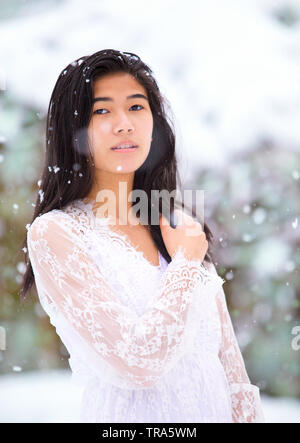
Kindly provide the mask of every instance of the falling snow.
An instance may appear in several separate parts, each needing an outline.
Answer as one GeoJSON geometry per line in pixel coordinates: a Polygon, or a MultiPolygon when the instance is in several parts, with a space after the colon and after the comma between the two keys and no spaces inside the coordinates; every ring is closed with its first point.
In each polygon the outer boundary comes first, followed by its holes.
{"type": "Polygon", "coordinates": [[[295,263],[292,261],[290,260],[286,262],[285,265],[285,270],[288,272],[292,272],[295,268],[295,263]]]}
{"type": "Polygon", "coordinates": [[[76,163],[74,163],[73,166],[73,170],[76,171],[77,171],[81,168],[80,164],[76,163]]]}
{"type": "Polygon", "coordinates": [[[19,273],[24,274],[26,271],[26,264],[23,262],[19,262],[17,265],[17,269],[19,273]]]}
{"type": "Polygon", "coordinates": [[[38,192],[39,192],[40,200],[40,202],[41,204],[44,198],[44,191],[40,189],[38,192]]]}
{"type": "Polygon", "coordinates": [[[243,207],[243,212],[247,214],[250,212],[250,208],[251,209],[249,204],[245,204],[243,207]]]}
{"type": "Polygon", "coordinates": [[[243,241],[247,242],[251,242],[254,237],[252,234],[248,233],[244,233],[242,237],[243,241]]]}
{"type": "Polygon", "coordinates": [[[232,280],[234,276],[233,271],[231,270],[225,274],[225,278],[228,280],[232,280]]]}
{"type": "Polygon", "coordinates": [[[258,208],[253,212],[252,217],[253,219],[255,224],[260,224],[264,222],[266,218],[267,214],[266,210],[263,208],[258,208]]]}

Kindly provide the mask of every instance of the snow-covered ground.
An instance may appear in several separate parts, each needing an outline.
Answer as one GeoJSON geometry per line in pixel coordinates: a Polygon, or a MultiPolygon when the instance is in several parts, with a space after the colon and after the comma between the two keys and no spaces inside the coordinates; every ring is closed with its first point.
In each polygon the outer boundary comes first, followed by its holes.
{"type": "Polygon", "coordinates": [[[67,370],[52,370],[50,371],[35,371],[24,373],[19,373],[0,376],[0,422],[76,422],[79,418],[82,388],[74,385],[71,381],[71,372],[67,370]]]}
{"type": "MultiPolygon", "coordinates": [[[[53,370],[51,371],[34,371],[26,373],[19,373],[0,376],[0,422],[79,422],[80,403],[82,392],[82,388],[74,385],[71,381],[71,372],[68,370],[53,370]]],[[[263,409],[267,423],[300,423],[300,400],[288,398],[272,398],[261,394],[263,409]]]]}

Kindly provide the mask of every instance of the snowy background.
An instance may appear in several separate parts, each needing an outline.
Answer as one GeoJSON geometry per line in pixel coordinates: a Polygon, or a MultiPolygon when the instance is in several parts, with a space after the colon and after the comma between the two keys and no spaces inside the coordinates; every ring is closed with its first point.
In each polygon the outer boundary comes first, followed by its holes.
{"type": "Polygon", "coordinates": [[[224,266],[220,271],[228,283],[228,298],[233,321],[250,376],[261,387],[265,415],[269,421],[300,422],[300,351],[290,351],[291,327],[300,323],[299,265],[300,261],[299,218],[300,137],[300,0],[188,0],[184,2],[166,0],[143,2],[139,0],[85,0],[83,4],[80,0],[2,0],[0,4],[0,195],[1,199],[0,226],[0,285],[0,323],[7,331],[8,350],[0,352],[0,421],[76,421],[81,390],[69,384],[69,371],[56,369],[58,364],[67,367],[67,353],[52,329],[38,302],[20,309],[16,293],[23,269],[20,261],[15,268],[11,264],[24,233],[24,227],[30,217],[42,150],[41,143],[43,136],[43,126],[49,99],[59,73],[74,59],[103,49],[112,48],[136,53],[151,67],[162,91],[171,104],[177,135],[177,149],[183,181],[203,186],[209,190],[213,204],[209,209],[220,244],[219,262],[224,266]],[[252,325],[251,334],[245,325],[249,319],[252,325]],[[204,170],[206,174],[204,178],[199,174],[204,170]]]}
{"type": "Polygon", "coordinates": [[[38,106],[42,113],[46,111],[51,93],[59,73],[74,59],[108,47],[136,53],[152,67],[163,92],[171,102],[181,139],[180,144],[189,162],[187,168],[192,175],[192,167],[197,166],[223,164],[231,153],[253,146],[260,137],[266,137],[298,150],[300,143],[299,123],[300,119],[300,23],[292,24],[300,14],[300,0],[289,1],[253,0],[190,0],[186,2],[169,0],[142,2],[138,0],[121,1],[97,0],[85,0],[83,9],[81,0],[1,1],[1,7],[8,16],[10,10],[17,12],[16,17],[2,18],[0,30],[0,54],[5,87],[21,100],[38,106]]]}
{"type": "MultiPolygon", "coordinates": [[[[21,375],[7,375],[0,377],[0,422],[78,422],[80,411],[80,402],[83,391],[81,388],[72,384],[70,371],[64,370],[55,370],[51,371],[34,371],[21,375]]],[[[284,397],[275,399],[265,395],[261,395],[263,409],[265,417],[267,423],[300,423],[300,415],[299,417],[300,404],[299,400],[284,397]]]]}

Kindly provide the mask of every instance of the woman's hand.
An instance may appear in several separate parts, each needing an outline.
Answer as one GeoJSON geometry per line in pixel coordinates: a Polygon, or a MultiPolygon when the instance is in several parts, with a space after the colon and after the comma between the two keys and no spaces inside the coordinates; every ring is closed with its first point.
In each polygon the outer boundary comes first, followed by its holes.
{"type": "Polygon", "coordinates": [[[167,250],[172,259],[180,247],[181,247],[186,258],[190,260],[200,260],[202,262],[206,254],[208,247],[208,241],[200,223],[196,221],[181,210],[175,208],[174,214],[178,222],[175,230],[171,227],[167,219],[161,214],[159,218],[161,233],[167,250]]]}

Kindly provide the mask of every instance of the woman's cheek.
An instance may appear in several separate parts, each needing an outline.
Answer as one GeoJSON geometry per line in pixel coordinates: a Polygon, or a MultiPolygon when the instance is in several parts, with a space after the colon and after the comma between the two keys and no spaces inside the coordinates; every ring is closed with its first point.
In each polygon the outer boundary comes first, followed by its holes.
{"type": "Polygon", "coordinates": [[[110,123],[106,122],[102,122],[100,126],[99,125],[100,132],[103,132],[101,133],[106,134],[110,132],[111,128],[110,125],[111,127],[110,123]]]}

